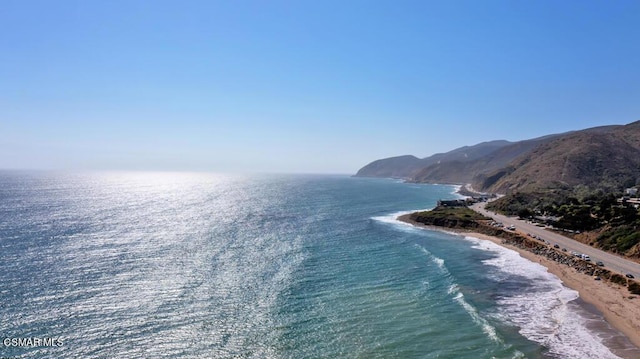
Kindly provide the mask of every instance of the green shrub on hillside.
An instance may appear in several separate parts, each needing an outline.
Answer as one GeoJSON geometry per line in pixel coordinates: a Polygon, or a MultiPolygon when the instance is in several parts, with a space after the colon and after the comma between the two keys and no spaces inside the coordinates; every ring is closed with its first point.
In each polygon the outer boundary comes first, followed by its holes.
{"type": "Polygon", "coordinates": [[[416,215],[434,218],[453,219],[476,220],[489,220],[490,218],[484,216],[466,207],[437,207],[430,211],[426,211],[415,213],[416,215]]]}
{"type": "Polygon", "coordinates": [[[510,215],[528,214],[527,211],[532,214],[541,214],[552,211],[559,206],[565,203],[567,197],[567,193],[558,190],[553,191],[539,192],[517,192],[503,197],[487,204],[486,208],[498,212],[510,215]]]}
{"type": "Polygon", "coordinates": [[[557,214],[561,216],[561,217],[557,224],[558,227],[563,228],[577,230],[590,230],[598,227],[599,222],[591,213],[591,206],[575,204],[564,204],[557,209],[557,214]]]}
{"type": "Polygon", "coordinates": [[[623,225],[608,230],[602,233],[597,237],[597,241],[602,248],[606,250],[614,250],[620,253],[624,253],[640,242],[640,231],[638,231],[637,227],[629,225],[623,225]]]}

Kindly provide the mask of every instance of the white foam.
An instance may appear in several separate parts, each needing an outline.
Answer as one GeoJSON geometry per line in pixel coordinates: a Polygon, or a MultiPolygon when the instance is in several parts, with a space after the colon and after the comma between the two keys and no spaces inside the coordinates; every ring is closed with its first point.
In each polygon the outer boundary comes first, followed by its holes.
{"type": "Polygon", "coordinates": [[[424,247],[417,244],[414,245],[421,250],[429,259],[437,265],[445,276],[449,278],[450,274],[447,268],[446,268],[444,259],[438,257],[433,254],[425,248],[424,247]]]}
{"type": "Polygon", "coordinates": [[[496,329],[485,319],[479,314],[475,307],[474,307],[464,299],[464,295],[459,290],[458,286],[454,284],[449,287],[448,294],[452,295],[454,300],[459,303],[462,307],[471,317],[474,322],[481,327],[484,333],[493,341],[497,343],[502,343],[502,341],[497,334],[496,329]]]}
{"type": "Polygon", "coordinates": [[[451,295],[456,294],[454,293],[459,293],[459,288],[457,284],[451,284],[448,290],[448,294],[451,295]]]}
{"type": "Polygon", "coordinates": [[[407,231],[420,230],[420,231],[427,230],[431,230],[452,235],[456,236],[460,235],[456,232],[448,231],[442,227],[442,229],[433,227],[433,228],[420,227],[411,223],[406,222],[398,220],[397,218],[403,215],[410,214],[416,212],[429,211],[433,208],[427,209],[419,209],[407,211],[402,211],[396,212],[386,215],[380,216],[370,217],[370,219],[378,221],[384,223],[393,225],[395,228],[407,231]]]}
{"type": "Polygon", "coordinates": [[[453,279],[448,269],[445,265],[445,260],[434,255],[424,247],[416,244],[415,246],[418,248],[437,265],[443,274],[443,277],[447,278],[450,284],[448,288],[447,294],[453,297],[453,298],[471,317],[474,322],[479,325],[485,334],[493,341],[498,343],[502,343],[502,341],[497,334],[495,328],[487,320],[483,318],[473,306],[465,300],[462,292],[460,292],[458,285],[452,281],[453,279]]]}
{"type": "Polygon", "coordinates": [[[397,218],[404,215],[413,213],[415,212],[432,210],[431,209],[420,209],[405,211],[400,211],[385,215],[372,217],[370,218],[376,221],[393,225],[397,228],[408,229],[418,228],[413,225],[409,223],[398,220],[397,218]]]}
{"type": "MultiPolygon", "coordinates": [[[[475,244],[474,248],[495,253],[497,257],[483,261],[484,264],[498,268],[497,272],[492,273],[496,280],[502,280],[515,276],[525,277],[533,286],[533,290],[526,293],[515,294],[509,297],[503,297],[497,300],[500,310],[497,315],[499,319],[520,327],[519,331],[523,336],[548,348],[550,354],[567,359],[611,359],[618,358],[602,343],[602,339],[594,332],[589,330],[586,325],[588,321],[571,302],[579,297],[578,292],[564,286],[558,277],[548,272],[546,267],[521,257],[518,253],[489,241],[467,236],[463,238],[475,244]]],[[[449,293],[453,297],[482,329],[492,341],[501,342],[495,328],[477,312],[475,308],[464,299],[456,284],[450,284],[449,293]]],[[[412,210],[398,212],[370,218],[380,222],[391,224],[400,229],[412,230],[419,228],[411,224],[397,220],[399,216],[423,210],[412,210]]],[[[437,257],[421,246],[420,247],[440,268],[447,277],[451,277],[443,259],[437,257]]]]}
{"type": "Polygon", "coordinates": [[[474,248],[488,251],[498,254],[495,258],[484,260],[484,264],[494,267],[499,271],[494,273],[494,279],[502,281],[509,279],[526,278],[527,283],[532,283],[520,292],[508,296],[504,296],[498,299],[499,311],[497,317],[520,328],[519,332],[527,338],[543,345],[549,349],[549,353],[559,357],[572,359],[596,358],[600,359],[617,358],[602,342],[597,333],[588,329],[586,325],[589,319],[582,315],[579,306],[572,302],[579,297],[578,292],[564,286],[558,277],[548,272],[544,266],[521,257],[517,252],[500,246],[492,242],[471,237],[464,238],[474,244],[474,248]]]}
{"type": "Polygon", "coordinates": [[[458,192],[461,190],[462,186],[463,185],[452,185],[453,189],[452,194],[456,196],[461,199],[471,198],[468,196],[462,195],[462,194],[458,192]]]}
{"type": "Polygon", "coordinates": [[[439,258],[434,256],[434,261],[441,269],[446,270],[445,263],[444,259],[439,258]]]}

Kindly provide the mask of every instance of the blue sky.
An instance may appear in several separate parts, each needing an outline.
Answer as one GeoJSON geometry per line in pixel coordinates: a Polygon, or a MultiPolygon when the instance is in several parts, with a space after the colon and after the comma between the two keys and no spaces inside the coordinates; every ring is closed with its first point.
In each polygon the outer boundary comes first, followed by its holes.
{"type": "Polygon", "coordinates": [[[519,140],[598,125],[630,123],[640,118],[640,1],[628,1],[256,1],[0,1],[0,168],[164,170],[351,173],[372,160],[408,153],[421,157],[495,139],[519,140]]]}

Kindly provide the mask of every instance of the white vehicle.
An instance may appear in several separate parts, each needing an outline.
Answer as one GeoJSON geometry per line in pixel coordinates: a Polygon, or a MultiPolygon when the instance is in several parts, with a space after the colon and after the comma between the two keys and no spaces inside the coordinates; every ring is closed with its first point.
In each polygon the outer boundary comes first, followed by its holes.
{"type": "Polygon", "coordinates": [[[586,261],[590,261],[591,260],[589,255],[583,254],[582,255],[582,259],[586,261]]]}

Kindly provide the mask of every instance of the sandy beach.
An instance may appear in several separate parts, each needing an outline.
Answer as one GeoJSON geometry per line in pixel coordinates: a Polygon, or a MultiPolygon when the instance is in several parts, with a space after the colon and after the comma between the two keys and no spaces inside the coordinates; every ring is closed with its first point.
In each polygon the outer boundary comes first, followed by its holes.
{"type": "MultiPolygon", "coordinates": [[[[579,272],[570,267],[517,247],[505,243],[499,238],[478,233],[456,230],[446,228],[446,232],[454,232],[481,239],[491,241],[499,245],[513,250],[519,253],[522,257],[545,266],[549,272],[559,277],[566,286],[579,292],[580,297],[583,301],[592,305],[602,314],[610,325],[622,333],[635,345],[640,348],[640,296],[629,293],[627,288],[607,281],[597,280],[590,276],[579,272]]],[[[429,226],[409,220],[409,215],[399,216],[398,220],[426,229],[443,231],[443,228],[429,226]]]]}

